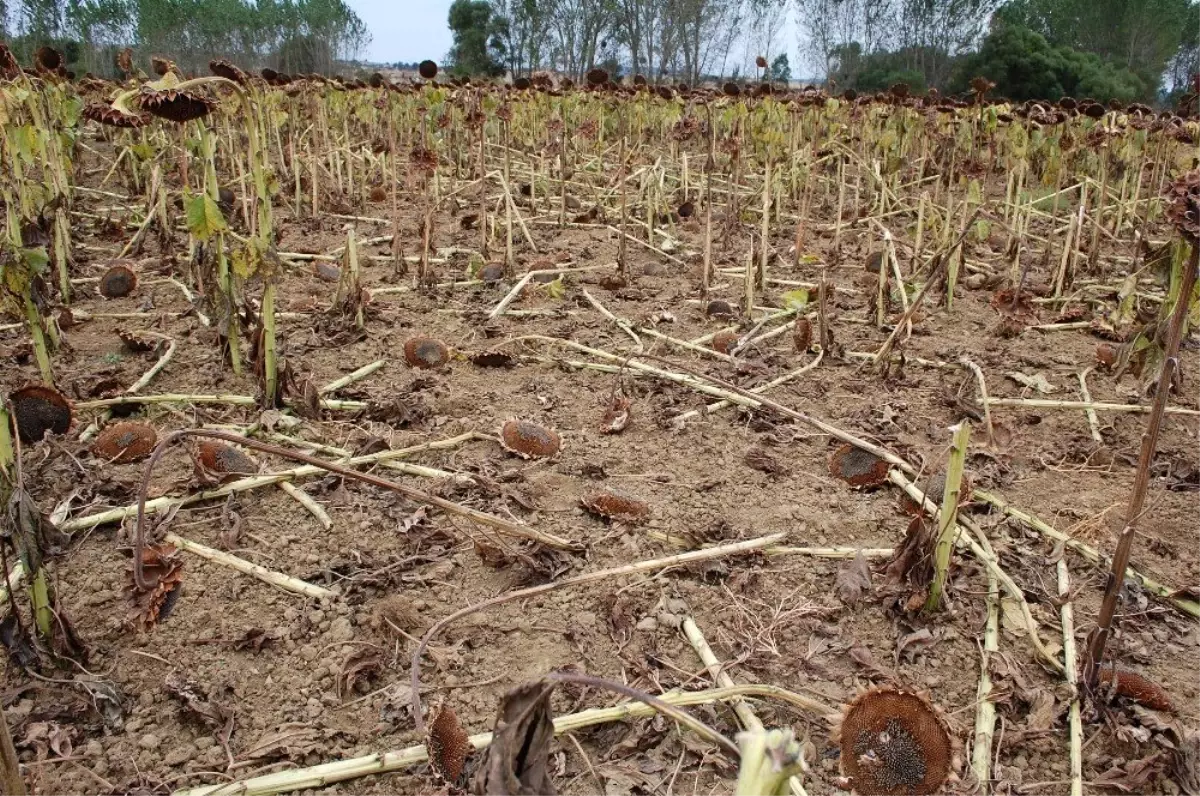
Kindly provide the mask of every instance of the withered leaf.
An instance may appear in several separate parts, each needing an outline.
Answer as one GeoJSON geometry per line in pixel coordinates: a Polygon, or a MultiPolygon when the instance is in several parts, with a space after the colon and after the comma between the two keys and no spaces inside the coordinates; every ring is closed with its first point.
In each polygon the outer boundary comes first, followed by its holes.
{"type": "Polygon", "coordinates": [[[895,655],[897,662],[902,655],[910,660],[921,650],[934,644],[938,640],[928,628],[922,628],[899,638],[895,655]]]}
{"type": "Polygon", "coordinates": [[[745,455],[744,460],[747,465],[752,468],[768,474],[775,475],[787,473],[787,468],[782,464],[773,456],[761,448],[756,447],[750,449],[745,455]]]}
{"type": "Polygon", "coordinates": [[[428,509],[426,505],[421,505],[409,515],[400,521],[397,531],[402,534],[406,534],[413,529],[426,523],[428,519],[428,509]]]}
{"type": "Polygon", "coordinates": [[[238,638],[232,641],[231,645],[234,650],[239,651],[247,651],[260,652],[264,646],[274,640],[273,636],[268,635],[264,629],[260,628],[250,628],[238,638]]]}
{"type": "Polygon", "coordinates": [[[1113,766],[1092,780],[1098,785],[1113,787],[1125,792],[1145,792],[1148,783],[1165,769],[1165,751],[1156,751],[1146,757],[1113,766]]]}
{"type": "Polygon", "coordinates": [[[487,749],[472,782],[472,792],[477,795],[516,796],[527,794],[552,794],[556,793],[549,771],[550,752],[554,737],[553,717],[550,700],[555,685],[542,682],[523,684],[509,692],[503,698],[495,724],[492,743],[487,749]]]}
{"type": "Polygon", "coordinates": [[[357,685],[361,682],[365,682],[378,675],[382,669],[383,663],[382,655],[376,649],[369,647],[358,647],[346,657],[342,664],[336,683],[337,696],[341,699],[354,692],[357,685]]]}
{"type": "Polygon", "coordinates": [[[168,694],[180,703],[185,715],[215,730],[226,731],[235,716],[233,707],[212,698],[204,687],[177,671],[172,671],[165,679],[164,686],[168,694]]]}
{"type": "Polygon", "coordinates": [[[846,606],[853,606],[872,590],[872,581],[870,568],[867,560],[860,550],[852,560],[839,567],[835,585],[835,594],[846,606]]]}

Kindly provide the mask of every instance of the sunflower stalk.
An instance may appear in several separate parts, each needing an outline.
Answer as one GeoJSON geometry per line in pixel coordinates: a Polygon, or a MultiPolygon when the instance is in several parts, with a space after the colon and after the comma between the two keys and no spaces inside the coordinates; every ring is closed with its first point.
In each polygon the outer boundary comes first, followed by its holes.
{"type": "Polygon", "coordinates": [[[924,608],[927,613],[939,609],[949,570],[951,554],[957,532],[957,515],[963,472],[970,435],[970,424],[963,420],[954,428],[949,461],[947,466],[944,492],[938,516],[939,530],[935,548],[934,573],[928,598],[924,608]]]}

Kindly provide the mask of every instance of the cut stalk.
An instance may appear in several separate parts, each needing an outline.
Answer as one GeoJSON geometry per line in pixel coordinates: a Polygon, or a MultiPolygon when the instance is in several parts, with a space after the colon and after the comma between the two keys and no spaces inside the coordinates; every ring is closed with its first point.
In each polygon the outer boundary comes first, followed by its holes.
{"type": "Polygon", "coordinates": [[[964,466],[970,435],[970,424],[963,420],[954,430],[941,507],[938,514],[939,531],[935,551],[935,568],[929,596],[923,610],[931,612],[939,609],[949,570],[951,554],[957,530],[957,512],[964,466]]]}

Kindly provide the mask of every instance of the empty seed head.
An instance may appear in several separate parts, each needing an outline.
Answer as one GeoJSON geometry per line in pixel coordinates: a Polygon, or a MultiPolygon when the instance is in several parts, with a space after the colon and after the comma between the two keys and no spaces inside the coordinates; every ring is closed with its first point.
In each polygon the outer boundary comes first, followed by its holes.
{"type": "Polygon", "coordinates": [[[66,433],[70,427],[72,419],[72,411],[69,403],[64,396],[52,388],[34,385],[22,388],[10,394],[9,399],[13,408],[14,419],[20,441],[26,444],[33,444],[41,441],[47,431],[56,435],[66,433]]]}
{"type": "Polygon", "coordinates": [[[127,463],[137,461],[148,457],[157,443],[157,435],[154,428],[144,423],[124,422],[107,427],[97,438],[92,446],[92,453],[99,458],[116,463],[127,463]]]}
{"type": "Polygon", "coordinates": [[[728,355],[737,346],[739,339],[738,334],[731,331],[725,330],[719,332],[712,338],[711,347],[717,352],[728,355]]]}
{"type": "Polygon", "coordinates": [[[555,431],[529,421],[510,419],[503,424],[500,430],[501,445],[508,451],[525,459],[536,458],[549,458],[558,454],[561,449],[561,436],[555,431]]]}
{"type": "Polygon", "coordinates": [[[837,734],[840,745],[842,773],[850,779],[853,791],[860,794],[919,796],[939,792],[950,773],[954,755],[954,745],[946,726],[936,709],[919,695],[891,688],[880,688],[865,692],[844,708],[837,734]]]}
{"type": "Polygon", "coordinates": [[[414,337],[405,342],[404,350],[405,361],[413,368],[434,369],[442,367],[449,359],[449,350],[445,344],[433,338],[425,337],[414,337]]]}

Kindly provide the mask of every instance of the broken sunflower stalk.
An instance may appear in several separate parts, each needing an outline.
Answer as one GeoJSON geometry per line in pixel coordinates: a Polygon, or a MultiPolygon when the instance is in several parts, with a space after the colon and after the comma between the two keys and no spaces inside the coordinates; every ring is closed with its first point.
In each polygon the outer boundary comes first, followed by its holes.
{"type": "Polygon", "coordinates": [[[1151,470],[1169,394],[1179,366],[1179,348],[1191,308],[1200,266],[1200,170],[1194,170],[1175,181],[1168,191],[1168,217],[1175,225],[1178,233],[1190,249],[1175,302],[1168,320],[1162,365],[1146,430],[1143,435],[1137,470],[1123,528],[1117,542],[1096,626],[1089,637],[1083,682],[1087,692],[1094,693],[1099,683],[1106,645],[1111,632],[1130,559],[1138,521],[1142,516],[1149,485],[1151,470]]]}

